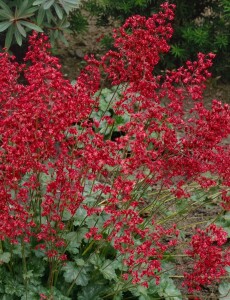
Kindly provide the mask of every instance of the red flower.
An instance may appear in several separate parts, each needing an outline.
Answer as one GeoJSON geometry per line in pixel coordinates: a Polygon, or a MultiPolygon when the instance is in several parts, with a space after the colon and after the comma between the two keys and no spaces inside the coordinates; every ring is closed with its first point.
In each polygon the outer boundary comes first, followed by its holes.
{"type": "Polygon", "coordinates": [[[225,244],[227,240],[227,234],[222,228],[218,228],[216,225],[212,224],[205,230],[197,230],[197,234],[193,236],[191,243],[191,249],[185,252],[194,260],[193,267],[193,271],[189,273],[184,274],[185,278],[184,285],[186,285],[190,292],[201,289],[201,286],[209,285],[213,282],[219,282],[220,278],[226,274],[225,267],[230,265],[229,253],[229,249],[224,249],[220,247],[225,244]]]}

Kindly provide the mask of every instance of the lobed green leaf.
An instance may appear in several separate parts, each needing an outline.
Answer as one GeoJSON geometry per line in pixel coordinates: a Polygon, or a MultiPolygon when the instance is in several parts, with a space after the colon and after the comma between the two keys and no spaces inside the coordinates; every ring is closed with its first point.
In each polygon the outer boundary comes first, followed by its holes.
{"type": "Polygon", "coordinates": [[[4,252],[0,254],[0,263],[9,263],[11,256],[10,252],[4,252]]]}

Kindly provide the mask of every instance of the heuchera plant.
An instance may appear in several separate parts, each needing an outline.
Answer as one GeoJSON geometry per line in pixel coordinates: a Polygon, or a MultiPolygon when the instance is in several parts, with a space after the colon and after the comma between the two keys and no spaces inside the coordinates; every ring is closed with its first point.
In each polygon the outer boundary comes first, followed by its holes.
{"type": "MultiPolygon", "coordinates": [[[[215,193],[215,207],[218,212],[229,211],[230,199],[229,193],[230,179],[229,167],[230,149],[225,140],[230,132],[230,113],[229,106],[213,99],[211,110],[206,109],[203,102],[203,93],[214,54],[198,54],[197,62],[188,61],[184,67],[157,76],[153,71],[163,54],[169,51],[168,41],[173,33],[172,24],[175,6],[166,3],[161,6],[161,11],[148,19],[141,16],[132,16],[114,34],[116,50],[107,52],[99,61],[92,56],[85,59],[89,62],[74,85],[64,78],[57,58],[51,56],[49,50],[50,46],[46,36],[35,33],[30,37],[30,45],[23,64],[19,65],[4,51],[0,57],[0,135],[1,217],[0,230],[2,266],[13,276],[16,262],[22,265],[20,288],[14,293],[21,299],[35,299],[38,294],[43,299],[76,299],[76,285],[85,286],[90,282],[86,275],[90,273],[89,264],[103,264],[102,255],[106,257],[103,268],[99,267],[105,279],[116,281],[116,293],[110,290],[112,299],[123,299],[119,292],[126,291],[130,285],[142,285],[147,288],[153,280],[155,285],[160,284],[164,267],[162,263],[166,257],[180,250],[181,242],[185,245],[182,254],[189,258],[189,269],[184,271],[184,284],[192,291],[219,280],[226,274],[225,267],[230,265],[226,231],[213,224],[215,216],[201,224],[191,239],[190,245],[185,246],[189,239],[183,239],[182,227],[179,222],[191,211],[203,205],[203,198],[195,201],[192,197],[196,190],[204,190],[206,195],[215,193]],[[101,96],[104,82],[110,88],[115,89],[105,110],[101,109],[101,96]],[[45,266],[34,280],[32,262],[35,256],[36,263],[45,266]],[[121,264],[112,271],[110,267],[117,260],[121,264]],[[64,274],[66,284],[63,289],[59,286],[64,274]],[[34,288],[43,282],[43,288],[39,292],[34,288]],[[63,298],[57,296],[55,288],[62,292],[63,298]],[[185,209],[178,208],[181,203],[188,204],[185,209]],[[121,134],[113,138],[115,128],[121,134]],[[104,274],[108,265],[111,273],[104,274]]],[[[7,288],[0,293],[7,294],[7,288]]]]}

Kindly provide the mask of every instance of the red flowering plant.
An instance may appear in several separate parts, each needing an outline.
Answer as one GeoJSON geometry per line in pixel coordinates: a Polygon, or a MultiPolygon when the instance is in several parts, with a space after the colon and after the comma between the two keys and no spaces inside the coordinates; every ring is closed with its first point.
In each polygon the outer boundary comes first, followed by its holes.
{"type": "Polygon", "coordinates": [[[1,295],[11,295],[13,299],[116,299],[152,299],[157,296],[166,299],[182,299],[182,295],[172,279],[178,270],[175,263],[177,257],[184,256],[194,265],[194,269],[183,270],[184,282],[191,292],[219,280],[227,274],[226,267],[230,265],[227,232],[211,223],[218,220],[217,213],[210,213],[206,218],[202,216],[201,227],[192,239],[185,253],[188,241],[183,227],[194,227],[193,222],[188,221],[185,226],[184,219],[191,216],[208,203],[213,204],[220,217],[229,212],[229,145],[225,142],[230,132],[230,111],[228,105],[213,99],[212,109],[206,109],[203,102],[203,94],[206,80],[211,76],[207,69],[212,65],[213,54],[198,54],[197,62],[188,61],[184,67],[157,76],[153,71],[163,54],[169,51],[168,41],[173,33],[172,24],[175,6],[166,3],[161,6],[161,11],[148,19],[140,16],[132,16],[114,34],[116,50],[107,52],[99,61],[92,56],[86,58],[88,64],[73,85],[63,77],[58,60],[50,55],[50,46],[46,36],[35,33],[30,37],[30,45],[23,64],[19,65],[5,51],[0,55],[0,98],[1,102],[0,121],[1,223],[0,228],[1,250],[1,295]],[[107,88],[102,87],[106,80],[107,88]]]}

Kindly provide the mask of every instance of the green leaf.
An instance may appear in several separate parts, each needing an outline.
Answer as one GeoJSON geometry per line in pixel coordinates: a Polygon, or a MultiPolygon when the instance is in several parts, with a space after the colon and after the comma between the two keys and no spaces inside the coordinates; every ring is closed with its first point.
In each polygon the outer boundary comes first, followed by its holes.
{"type": "Polygon", "coordinates": [[[94,284],[87,285],[87,286],[82,288],[82,292],[77,295],[77,299],[80,300],[101,300],[102,298],[98,296],[106,289],[104,288],[106,288],[104,284],[99,284],[95,282],[94,284]]]}
{"type": "Polygon", "coordinates": [[[40,6],[37,16],[37,24],[40,25],[41,25],[45,16],[45,10],[41,7],[40,6]]]}
{"type": "MultiPolygon", "coordinates": [[[[21,258],[22,258],[22,252],[24,256],[25,257],[29,257],[31,254],[31,245],[29,243],[25,243],[24,248],[24,254],[22,250],[22,245],[23,244],[19,243],[15,245],[14,244],[13,250],[13,254],[21,258]]],[[[18,264],[17,267],[21,268],[20,264],[19,266],[18,264]]]]}
{"type": "Polygon", "coordinates": [[[0,32],[2,32],[6,30],[6,29],[12,25],[13,24],[9,21],[3,21],[5,22],[0,22],[0,32]]]}
{"type": "Polygon", "coordinates": [[[36,5],[38,5],[43,4],[46,0],[37,0],[33,2],[34,7],[36,5]]]}
{"type": "Polygon", "coordinates": [[[72,218],[72,214],[67,210],[65,209],[62,216],[62,220],[64,221],[68,221],[72,218]]]}
{"type": "Polygon", "coordinates": [[[54,17],[51,11],[52,10],[45,10],[45,12],[47,20],[48,23],[47,24],[49,28],[52,21],[53,21],[54,17]]]}
{"type": "Polygon", "coordinates": [[[80,1],[78,0],[61,0],[59,1],[65,11],[67,15],[71,12],[70,11],[79,7],[80,1]]]}
{"type": "Polygon", "coordinates": [[[33,300],[37,300],[38,298],[38,293],[33,291],[28,291],[25,296],[24,294],[20,299],[21,300],[29,300],[27,299],[33,300]]]}
{"type": "Polygon", "coordinates": [[[94,253],[90,256],[89,261],[91,263],[96,267],[100,267],[102,263],[102,259],[101,259],[100,255],[96,254],[98,253],[94,253]]]}
{"type": "Polygon", "coordinates": [[[16,21],[16,26],[18,30],[22,36],[26,37],[26,32],[22,26],[21,25],[19,20],[17,23],[16,21]]]}
{"type": "Polygon", "coordinates": [[[46,10],[47,10],[54,4],[55,0],[49,0],[43,4],[43,9],[46,10]]]}
{"type": "Polygon", "coordinates": [[[137,290],[138,290],[140,296],[139,299],[147,300],[150,299],[148,295],[148,291],[146,287],[142,286],[138,285],[140,286],[137,286],[137,290]]]}
{"type": "Polygon", "coordinates": [[[21,24],[29,28],[38,32],[43,32],[43,30],[38,26],[33,23],[26,21],[20,21],[21,24]]]}
{"type": "Polygon", "coordinates": [[[77,7],[80,3],[80,1],[78,0],[63,0],[65,1],[61,1],[64,2],[66,5],[68,3],[74,5],[72,6],[77,7]]]}
{"type": "Polygon", "coordinates": [[[79,266],[75,263],[71,262],[69,262],[61,269],[64,271],[64,275],[65,281],[70,283],[74,281],[76,285],[85,286],[87,285],[89,280],[89,276],[87,274],[85,267],[79,266]]]}
{"type": "MultiPolygon", "coordinates": [[[[37,280],[40,280],[39,277],[43,277],[46,270],[46,261],[43,260],[43,257],[39,257],[39,264],[36,262],[38,262],[38,258],[33,256],[33,258],[28,261],[27,266],[29,270],[30,268],[33,272],[33,280],[37,282],[37,280]]],[[[32,250],[35,251],[37,250],[32,250]]]]}
{"type": "Polygon", "coordinates": [[[13,300],[11,296],[5,294],[5,296],[4,294],[1,300],[13,300]]]}
{"type": "Polygon", "coordinates": [[[58,4],[55,3],[54,6],[55,11],[59,19],[62,19],[63,17],[63,12],[61,8],[58,4]]]}
{"type": "Polygon", "coordinates": [[[75,281],[75,284],[78,285],[83,286],[87,286],[88,283],[90,278],[87,274],[85,270],[83,269],[82,269],[79,275],[75,281]]]}
{"type": "Polygon", "coordinates": [[[58,25],[61,30],[69,28],[70,24],[67,19],[66,16],[65,19],[64,17],[59,25],[58,25]]]}
{"type": "Polygon", "coordinates": [[[80,225],[83,222],[87,215],[87,213],[85,209],[81,207],[79,207],[76,212],[73,218],[74,219],[74,223],[75,227],[76,225],[80,225]]]}
{"type": "Polygon", "coordinates": [[[85,265],[85,261],[82,259],[76,258],[75,261],[77,265],[78,266],[83,267],[85,265]]]}
{"type": "Polygon", "coordinates": [[[35,14],[33,13],[39,9],[32,7],[30,8],[29,8],[23,13],[24,14],[19,17],[21,18],[25,18],[23,19],[29,18],[35,14]]]}
{"type": "Polygon", "coordinates": [[[14,15],[9,15],[9,13],[2,9],[0,11],[0,16],[3,18],[8,20],[12,18],[13,16],[14,15]]]}
{"type": "Polygon", "coordinates": [[[228,282],[222,282],[219,286],[219,290],[218,288],[221,297],[219,298],[222,300],[230,300],[230,283],[228,282]]]}
{"type": "Polygon", "coordinates": [[[164,292],[164,296],[166,300],[182,300],[182,296],[180,291],[178,290],[172,280],[172,283],[167,285],[167,286],[164,292]]]}
{"type": "Polygon", "coordinates": [[[10,47],[12,42],[14,31],[14,27],[12,26],[10,26],[7,31],[5,41],[5,46],[8,50],[10,47]]]}
{"type": "Polygon", "coordinates": [[[182,300],[182,296],[180,291],[178,290],[173,281],[171,278],[170,279],[166,273],[164,276],[161,276],[160,286],[159,284],[158,288],[159,288],[158,292],[160,296],[164,297],[165,300],[182,300]]]}
{"type": "Polygon", "coordinates": [[[11,256],[10,252],[2,252],[4,253],[0,254],[0,263],[9,263],[11,256]]]}
{"type": "Polygon", "coordinates": [[[105,260],[101,268],[100,267],[100,272],[101,272],[105,279],[112,280],[112,279],[116,280],[117,279],[117,275],[114,268],[113,263],[111,260],[105,260]]]}
{"type": "Polygon", "coordinates": [[[18,13],[14,14],[18,17],[22,14],[23,14],[23,13],[26,9],[28,5],[28,0],[24,0],[19,6],[18,10],[16,6],[16,12],[18,13]]]}
{"type": "Polygon", "coordinates": [[[22,284],[18,283],[18,281],[11,279],[10,279],[6,281],[5,288],[5,293],[11,295],[15,295],[19,297],[22,296],[25,290],[24,291],[24,286],[22,284]]]}
{"type": "Polygon", "coordinates": [[[81,268],[77,268],[75,263],[71,262],[69,262],[65,264],[65,267],[64,265],[62,269],[64,272],[64,277],[66,282],[70,282],[69,283],[74,281],[77,277],[79,273],[80,269],[81,268]]]}
{"type": "Polygon", "coordinates": [[[223,216],[223,217],[226,221],[230,221],[230,211],[226,212],[225,213],[223,216]]]}
{"type": "Polygon", "coordinates": [[[76,254],[80,251],[78,249],[81,245],[83,238],[84,240],[85,235],[88,231],[88,229],[84,227],[81,228],[80,228],[75,232],[70,232],[66,234],[65,238],[69,243],[67,249],[69,251],[74,254],[76,254]]]}
{"type": "Polygon", "coordinates": [[[16,9],[15,17],[16,16],[18,18],[28,18],[34,15],[34,12],[38,10],[38,7],[33,7],[29,6],[32,5],[28,3],[28,0],[27,1],[23,1],[22,4],[23,5],[20,5],[18,10],[16,9]]]}
{"type": "Polygon", "coordinates": [[[59,37],[62,42],[67,46],[69,45],[69,44],[62,32],[59,31],[59,37]]]}
{"type": "Polygon", "coordinates": [[[122,300],[123,299],[123,295],[121,291],[120,293],[114,296],[112,300],[122,300]]]}
{"type": "Polygon", "coordinates": [[[71,81],[71,85],[74,86],[76,85],[77,81],[75,79],[71,81]]]}
{"type": "Polygon", "coordinates": [[[8,6],[1,0],[0,1],[0,5],[3,9],[6,14],[7,14],[10,18],[13,14],[9,6],[8,6]]]}
{"type": "Polygon", "coordinates": [[[58,300],[71,300],[71,298],[64,296],[62,292],[56,288],[54,286],[53,291],[53,299],[58,300]]]}
{"type": "Polygon", "coordinates": [[[59,35],[59,30],[54,30],[53,35],[54,39],[57,39],[59,35]]]}
{"type": "Polygon", "coordinates": [[[99,231],[102,230],[103,226],[105,222],[109,217],[110,216],[103,212],[99,215],[101,216],[94,215],[88,216],[86,219],[85,223],[88,227],[89,228],[96,226],[98,229],[99,227],[99,231]]]}
{"type": "Polygon", "coordinates": [[[129,289],[132,293],[133,295],[138,297],[139,300],[150,300],[155,298],[152,298],[152,297],[148,295],[148,290],[147,288],[140,285],[136,285],[138,286],[134,286],[129,289]]]}

